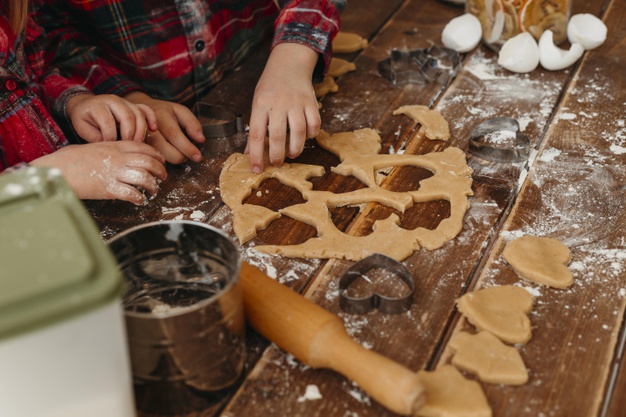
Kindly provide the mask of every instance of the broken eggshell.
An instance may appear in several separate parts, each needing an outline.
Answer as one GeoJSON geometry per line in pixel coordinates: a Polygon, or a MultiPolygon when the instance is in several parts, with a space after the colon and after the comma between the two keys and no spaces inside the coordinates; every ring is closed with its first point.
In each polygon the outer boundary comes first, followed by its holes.
{"type": "Polygon", "coordinates": [[[543,32],[539,41],[539,61],[542,67],[548,70],[560,70],[568,67],[575,63],[584,53],[584,49],[582,45],[578,43],[572,44],[569,50],[565,50],[558,47],[554,44],[553,37],[553,33],[550,29],[543,32]]]}
{"type": "Polygon", "coordinates": [[[482,36],[482,28],[480,22],[477,17],[472,14],[467,13],[452,19],[452,20],[447,23],[442,32],[441,38],[443,45],[460,53],[468,52],[476,47],[480,41],[482,36]]]}
{"type": "Polygon", "coordinates": [[[585,13],[583,14],[578,14],[571,17],[567,27],[567,35],[568,39],[571,44],[580,43],[585,50],[591,50],[601,45],[606,40],[607,34],[607,28],[603,21],[592,14],[585,13]]]}
{"type": "Polygon", "coordinates": [[[532,35],[527,32],[522,32],[506,41],[500,49],[498,57],[498,64],[508,70],[517,73],[527,73],[532,71],[538,66],[540,54],[538,44],[532,35]]]}

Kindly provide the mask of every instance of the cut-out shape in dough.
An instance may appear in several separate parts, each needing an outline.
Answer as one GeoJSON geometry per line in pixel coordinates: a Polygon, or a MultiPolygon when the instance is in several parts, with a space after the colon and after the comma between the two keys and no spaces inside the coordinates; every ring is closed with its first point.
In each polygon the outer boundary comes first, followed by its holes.
{"type": "Polygon", "coordinates": [[[523,385],[528,381],[528,372],[521,356],[515,347],[506,345],[491,333],[483,331],[473,335],[466,332],[459,332],[453,335],[449,342],[449,346],[456,352],[452,358],[452,364],[458,368],[477,375],[481,381],[494,384],[523,385]]]}
{"type": "Polygon", "coordinates": [[[523,344],[529,341],[532,335],[531,324],[527,315],[532,311],[533,303],[532,295],[524,289],[516,286],[507,285],[487,288],[465,294],[457,300],[457,308],[468,320],[472,324],[481,331],[489,331],[503,341],[510,344],[523,344]]]}
{"type": "Polygon", "coordinates": [[[332,49],[334,53],[349,53],[358,51],[367,47],[368,45],[368,41],[359,35],[355,33],[345,32],[339,31],[336,35],[332,42],[332,49]]]}
{"type": "Polygon", "coordinates": [[[425,405],[417,411],[416,415],[423,417],[492,417],[491,409],[479,383],[465,378],[457,369],[450,365],[444,365],[432,372],[419,371],[418,375],[426,388],[427,394],[427,400],[425,405]]]}
{"type": "Polygon", "coordinates": [[[348,72],[356,70],[356,66],[354,63],[341,58],[333,57],[331,60],[329,69],[327,75],[331,77],[338,77],[348,72]]]}
{"type": "Polygon", "coordinates": [[[569,249],[561,242],[555,239],[535,236],[523,236],[508,243],[503,252],[503,256],[521,278],[544,285],[559,288],[566,288],[573,284],[573,276],[567,265],[569,264],[571,257],[569,249]]]}
{"type": "Polygon", "coordinates": [[[393,115],[405,114],[410,117],[416,122],[422,125],[425,130],[426,137],[432,140],[448,140],[450,137],[449,127],[447,122],[438,111],[429,109],[427,106],[417,105],[401,106],[393,112],[393,115]]]}
{"type": "Polygon", "coordinates": [[[314,89],[316,97],[320,98],[324,96],[329,93],[333,93],[338,91],[339,87],[338,86],[332,77],[328,76],[327,75],[321,83],[313,84],[314,89]]]}
{"type": "Polygon", "coordinates": [[[257,245],[255,249],[262,252],[302,258],[342,258],[356,261],[378,252],[398,260],[403,260],[421,247],[431,250],[436,249],[455,237],[462,230],[464,214],[469,207],[468,196],[472,195],[472,171],[467,164],[464,152],[454,147],[424,155],[397,154],[393,155],[380,155],[380,137],[373,129],[362,129],[352,132],[346,132],[330,135],[323,131],[316,138],[319,145],[338,156],[342,162],[331,170],[340,175],[356,177],[368,187],[340,194],[313,189],[307,177],[323,175],[323,167],[284,163],[279,167],[268,166],[262,174],[251,173],[248,155],[234,154],[226,161],[220,176],[220,187],[223,201],[234,211],[233,228],[242,245],[253,236],[248,230],[267,226],[269,215],[259,220],[241,213],[247,205],[242,202],[264,179],[273,178],[300,191],[306,203],[290,206],[280,210],[281,214],[315,227],[318,235],[298,245],[257,245]],[[351,236],[337,229],[331,219],[329,208],[358,205],[370,202],[377,202],[403,212],[417,202],[425,202],[435,200],[447,200],[450,204],[450,216],[440,222],[435,230],[419,227],[410,231],[399,226],[400,219],[394,214],[373,224],[373,232],[366,236],[351,236]],[[416,166],[431,170],[434,175],[421,181],[418,191],[394,192],[381,187],[376,180],[376,173],[385,167],[416,166]]]}

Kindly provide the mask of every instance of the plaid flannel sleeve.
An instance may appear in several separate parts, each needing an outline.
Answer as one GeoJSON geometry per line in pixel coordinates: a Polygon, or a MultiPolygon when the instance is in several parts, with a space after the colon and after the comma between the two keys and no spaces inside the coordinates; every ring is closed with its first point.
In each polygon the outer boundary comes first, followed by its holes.
{"type": "Polygon", "coordinates": [[[62,0],[31,0],[32,15],[37,23],[46,29],[46,60],[53,67],[58,69],[74,83],[83,85],[96,94],[116,94],[122,96],[132,91],[141,90],[140,86],[132,81],[113,65],[101,57],[94,41],[82,31],[77,28],[73,19],[67,9],[67,2],[62,0]]]}
{"type": "Polygon", "coordinates": [[[313,76],[314,82],[322,81],[327,72],[332,54],[332,41],[340,27],[340,18],[339,13],[346,7],[346,0],[278,0],[277,4],[281,11],[275,23],[275,32],[272,47],[281,43],[297,43],[305,45],[318,52],[320,57],[313,76]]]}

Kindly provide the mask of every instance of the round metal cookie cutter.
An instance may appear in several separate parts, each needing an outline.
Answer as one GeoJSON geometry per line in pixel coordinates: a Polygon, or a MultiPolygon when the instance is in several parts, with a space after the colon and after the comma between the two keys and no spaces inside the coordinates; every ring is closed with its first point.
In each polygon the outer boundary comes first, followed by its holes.
{"type": "Polygon", "coordinates": [[[530,153],[530,140],[528,136],[520,132],[520,126],[516,119],[509,117],[496,117],[487,120],[481,123],[472,130],[469,141],[469,151],[473,154],[481,158],[495,162],[506,163],[514,163],[526,161],[529,157],[530,153]],[[512,144],[508,144],[498,147],[496,143],[491,143],[486,139],[488,135],[493,134],[499,132],[510,132],[514,135],[514,139],[511,139],[512,144]]]}

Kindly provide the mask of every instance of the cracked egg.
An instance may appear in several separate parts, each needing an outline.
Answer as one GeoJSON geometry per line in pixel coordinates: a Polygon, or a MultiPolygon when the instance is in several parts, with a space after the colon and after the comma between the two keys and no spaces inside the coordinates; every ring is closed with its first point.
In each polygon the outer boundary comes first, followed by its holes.
{"type": "Polygon", "coordinates": [[[527,73],[532,71],[538,66],[540,54],[538,44],[532,35],[527,32],[523,32],[507,40],[499,51],[498,60],[498,64],[508,70],[517,73],[527,73]]]}
{"type": "Polygon", "coordinates": [[[478,18],[472,14],[466,13],[449,21],[444,28],[441,35],[442,43],[447,47],[461,53],[467,52],[475,48],[481,40],[482,34],[481,24],[478,18]]]}
{"type": "Polygon", "coordinates": [[[572,44],[569,50],[567,50],[557,47],[554,43],[552,30],[547,30],[543,32],[539,41],[539,62],[543,68],[554,71],[564,69],[574,64],[584,53],[584,49],[582,45],[578,43],[572,44]]]}
{"type": "Polygon", "coordinates": [[[567,27],[567,35],[568,39],[571,44],[579,43],[586,50],[591,50],[601,45],[606,40],[607,34],[607,28],[603,21],[592,14],[584,13],[572,16],[567,27]]]}

